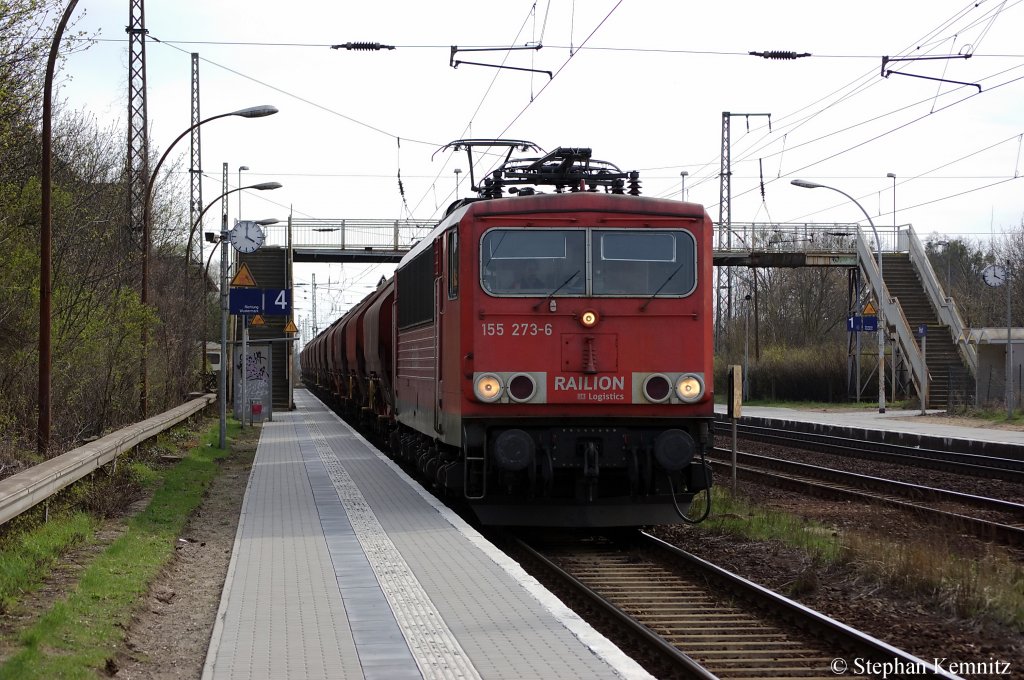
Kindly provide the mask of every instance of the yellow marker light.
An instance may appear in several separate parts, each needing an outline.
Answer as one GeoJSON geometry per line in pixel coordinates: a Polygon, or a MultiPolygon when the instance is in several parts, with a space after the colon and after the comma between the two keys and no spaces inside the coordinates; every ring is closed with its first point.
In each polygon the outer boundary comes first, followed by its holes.
{"type": "Polygon", "coordinates": [[[686,403],[693,403],[701,399],[704,393],[704,385],[700,377],[692,374],[685,374],[680,376],[676,383],[676,393],[679,399],[686,403]]]}
{"type": "Polygon", "coordinates": [[[596,311],[590,310],[585,310],[580,316],[579,321],[582,326],[586,328],[590,328],[595,327],[599,320],[599,316],[596,311]]]}
{"type": "Polygon", "coordinates": [[[502,385],[500,378],[496,375],[488,373],[477,376],[474,383],[474,393],[479,400],[490,403],[499,399],[501,395],[502,385]]]}

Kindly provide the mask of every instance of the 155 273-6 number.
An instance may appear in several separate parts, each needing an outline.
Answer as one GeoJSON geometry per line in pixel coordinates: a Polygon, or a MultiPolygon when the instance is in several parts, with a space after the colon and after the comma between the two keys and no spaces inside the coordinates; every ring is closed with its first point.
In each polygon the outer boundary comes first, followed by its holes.
{"type": "Polygon", "coordinates": [[[540,324],[532,322],[513,322],[509,324],[498,322],[481,323],[481,331],[484,336],[502,336],[506,335],[506,330],[512,337],[549,336],[553,335],[553,328],[551,323],[540,324]]]}

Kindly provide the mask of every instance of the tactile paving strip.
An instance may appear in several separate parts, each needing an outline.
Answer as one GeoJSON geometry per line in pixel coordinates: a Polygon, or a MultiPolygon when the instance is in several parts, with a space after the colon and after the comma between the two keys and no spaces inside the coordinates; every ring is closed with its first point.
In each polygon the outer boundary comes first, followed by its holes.
{"type": "Polygon", "coordinates": [[[316,423],[307,418],[306,423],[312,440],[344,507],[354,531],[403,632],[424,678],[433,679],[481,677],[404,559],[379,522],[358,488],[332,450],[316,423]]]}

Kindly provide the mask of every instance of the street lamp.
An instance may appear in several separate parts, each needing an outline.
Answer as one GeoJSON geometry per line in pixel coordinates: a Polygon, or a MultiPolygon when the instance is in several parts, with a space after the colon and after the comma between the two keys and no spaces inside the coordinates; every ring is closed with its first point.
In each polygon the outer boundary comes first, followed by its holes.
{"type": "MultiPolygon", "coordinates": [[[[281,188],[281,184],[277,182],[266,182],[233,189],[219,196],[205,206],[199,214],[189,231],[188,246],[186,250],[186,262],[188,262],[189,253],[191,253],[193,237],[199,227],[206,212],[225,196],[245,189],[270,190],[281,188]]],[[[204,269],[203,276],[204,283],[203,288],[204,292],[208,293],[207,287],[209,263],[217,247],[214,247],[204,269]]],[[[204,312],[203,330],[204,329],[200,364],[202,368],[205,355],[205,344],[207,336],[206,329],[206,317],[204,312]]],[[[219,243],[219,238],[215,238],[213,234],[209,232],[207,240],[214,244],[219,243]]],[[[200,263],[202,260],[202,242],[200,242],[201,252],[200,263]]],[[[266,222],[261,220],[260,225],[266,222]]]]}
{"type": "MultiPolygon", "coordinates": [[[[242,333],[240,389],[240,403],[241,428],[245,429],[245,422],[247,413],[251,416],[247,394],[248,338],[248,322],[244,315],[242,315],[242,333]]],[[[278,220],[273,219],[258,220],[256,224],[265,225],[277,224],[278,220]]],[[[226,420],[226,405],[222,406],[225,411],[225,422],[226,420]]],[[[256,248],[260,247],[259,243],[256,248]]]]}
{"type": "MultiPolygon", "coordinates": [[[[229,308],[228,289],[229,285],[228,272],[228,219],[226,206],[227,202],[226,195],[232,192],[226,192],[217,200],[224,200],[224,209],[222,214],[220,238],[221,254],[220,271],[221,291],[220,295],[221,309],[221,370],[219,382],[219,448],[226,449],[226,404],[227,388],[225,362],[227,355],[227,343],[229,308]]],[[[282,187],[276,182],[267,183],[266,189],[274,189],[282,187]]],[[[227,163],[224,167],[225,185],[227,174],[227,163]]]]}
{"type": "Polygon", "coordinates": [[[271,190],[283,187],[279,182],[265,182],[242,187],[238,187],[222,194],[206,205],[190,228],[188,246],[185,253],[191,252],[191,245],[195,234],[199,228],[203,217],[208,210],[224,197],[233,193],[248,189],[265,190],[271,190]]]}
{"type": "Polygon", "coordinates": [[[688,171],[680,171],[681,183],[681,199],[684,203],[686,201],[685,192],[685,182],[688,175],[688,171]]]}
{"type": "MultiPolygon", "coordinates": [[[[232,116],[247,118],[256,118],[272,115],[278,112],[278,108],[268,105],[260,105],[217,115],[204,119],[192,125],[178,136],[167,148],[157,163],[147,184],[144,198],[143,215],[142,275],[140,301],[145,306],[148,302],[149,254],[151,243],[150,210],[151,196],[160,167],[176,144],[195,129],[208,122],[221,118],[232,116]]],[[[147,343],[146,332],[144,328],[142,337],[141,356],[141,375],[140,408],[142,417],[146,417],[148,408],[147,343]]]]}
{"type": "Polygon", "coordinates": [[[52,301],[52,210],[51,206],[52,188],[52,86],[58,50],[63,34],[78,0],[70,0],[55,30],[49,51],[44,81],[44,97],[42,107],[41,161],[40,170],[41,179],[40,230],[40,303],[39,307],[40,323],[39,339],[37,449],[38,453],[45,456],[49,448],[52,410],[51,403],[52,335],[51,315],[52,301]]]}
{"type": "Polygon", "coordinates": [[[454,171],[456,182],[456,188],[455,197],[458,201],[459,191],[459,176],[462,171],[460,168],[455,168],[454,171]]]}
{"type": "MultiPolygon", "coordinates": [[[[249,166],[243,165],[238,167],[238,178],[237,187],[241,187],[242,184],[241,179],[241,174],[243,170],[250,170],[249,166]]],[[[241,210],[241,201],[242,197],[240,192],[238,198],[238,218],[240,221],[242,217],[241,210]]]]}
{"type": "Polygon", "coordinates": [[[824,188],[832,190],[843,195],[860,208],[872,229],[875,237],[878,263],[880,286],[876,293],[879,305],[877,312],[878,320],[878,404],[878,413],[885,413],[885,381],[884,376],[885,328],[883,298],[885,294],[885,287],[883,275],[883,265],[881,241],[877,229],[867,212],[859,202],[847,193],[833,187],[798,179],[793,179],[790,184],[798,187],[810,189],[819,188],[824,188]]]}

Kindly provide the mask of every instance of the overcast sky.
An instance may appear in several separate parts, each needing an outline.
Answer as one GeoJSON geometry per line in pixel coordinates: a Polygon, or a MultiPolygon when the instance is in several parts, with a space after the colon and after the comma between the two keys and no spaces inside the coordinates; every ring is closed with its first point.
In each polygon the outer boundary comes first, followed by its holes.
{"type": "MultiPolygon", "coordinates": [[[[436,219],[455,195],[455,168],[463,169],[461,194],[465,196],[468,168],[463,154],[435,153],[442,144],[463,137],[510,137],[534,141],[543,148],[586,146],[624,170],[640,170],[645,194],[679,199],[680,172],[686,170],[687,199],[702,204],[718,220],[722,113],[771,113],[771,132],[764,117],[732,119],[733,222],[856,222],[863,214],[836,192],[792,187],[793,177],[831,185],[856,197],[879,225],[893,225],[893,172],[897,223],[912,223],[919,234],[979,238],[1019,226],[1024,218],[1021,135],[1024,131],[1024,0],[922,0],[898,2],[748,1],[701,3],[660,0],[377,1],[373,2],[177,0],[146,3],[148,104],[151,148],[158,154],[190,124],[190,53],[199,52],[202,117],[259,104],[274,104],[281,113],[264,119],[225,118],[203,126],[204,199],[220,194],[222,163],[229,163],[231,188],[237,185],[239,165],[249,166],[242,183],[279,180],[285,187],[273,192],[245,192],[240,210],[244,219],[298,217],[436,219]],[[542,43],[538,51],[460,53],[456,58],[551,71],[555,76],[448,63],[452,45],[496,47],[542,43]],[[882,57],[960,55],[965,58],[891,62],[891,70],[978,85],[960,85],[897,74],[881,78],[882,57]],[[352,40],[396,45],[394,51],[354,52],[328,48],[352,40]],[[747,55],[748,51],[783,50],[814,55],[793,61],[771,61],[747,55]],[[399,170],[406,199],[398,192],[399,170]]],[[[77,27],[100,40],[64,61],[60,94],[70,107],[91,110],[101,125],[127,119],[127,1],[81,0],[77,27]]],[[[318,270],[317,277],[376,279],[385,268],[365,273],[318,270]]],[[[333,306],[341,309],[358,298],[334,296],[333,306]]],[[[187,138],[174,151],[187,158],[187,138]]]]}

